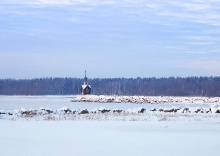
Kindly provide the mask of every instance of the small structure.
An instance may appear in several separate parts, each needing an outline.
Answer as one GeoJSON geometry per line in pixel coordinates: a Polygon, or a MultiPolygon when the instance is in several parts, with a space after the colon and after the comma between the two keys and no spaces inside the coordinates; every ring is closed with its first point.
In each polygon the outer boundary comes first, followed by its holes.
{"type": "Polygon", "coordinates": [[[86,71],[85,70],[84,84],[82,85],[81,86],[80,90],[82,95],[86,95],[91,94],[91,87],[92,86],[88,85],[87,79],[88,80],[86,75],[86,71]]]}

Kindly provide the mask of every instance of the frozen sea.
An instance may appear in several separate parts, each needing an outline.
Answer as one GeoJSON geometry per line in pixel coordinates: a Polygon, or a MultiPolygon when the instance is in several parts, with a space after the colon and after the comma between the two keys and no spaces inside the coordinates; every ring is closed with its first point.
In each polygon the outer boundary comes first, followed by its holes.
{"type": "MultiPolygon", "coordinates": [[[[202,118],[198,120],[170,120],[160,121],[156,120],[144,121],[87,121],[86,120],[80,121],[70,120],[66,121],[62,120],[58,121],[15,120],[15,121],[0,118],[0,155],[5,156],[61,156],[110,156],[132,156],[136,155],[141,156],[197,156],[219,155],[220,135],[220,116],[209,118],[207,115],[207,119],[202,118]]],[[[159,104],[148,104],[110,103],[74,103],[69,101],[75,96],[0,96],[0,110],[8,110],[19,109],[22,107],[29,109],[37,109],[41,107],[46,107],[52,109],[57,109],[63,107],[68,107],[72,109],[80,109],[85,108],[90,109],[102,107],[112,109],[116,108],[123,109],[142,107],[149,109],[153,107],[162,107],[183,106],[188,105],[193,106],[208,107],[207,104],[159,104]]]]}
{"type": "Polygon", "coordinates": [[[69,96],[0,96],[0,110],[10,110],[23,108],[30,109],[37,109],[41,107],[43,107],[53,109],[57,109],[63,107],[68,107],[72,109],[83,109],[85,108],[90,109],[104,107],[104,108],[115,109],[115,108],[124,109],[142,107],[148,110],[152,108],[167,107],[174,107],[172,106],[181,107],[189,106],[194,107],[207,107],[210,105],[208,104],[158,104],[144,104],[124,103],[107,103],[87,102],[71,102],[72,99],[77,96],[71,95],[69,96]]]}

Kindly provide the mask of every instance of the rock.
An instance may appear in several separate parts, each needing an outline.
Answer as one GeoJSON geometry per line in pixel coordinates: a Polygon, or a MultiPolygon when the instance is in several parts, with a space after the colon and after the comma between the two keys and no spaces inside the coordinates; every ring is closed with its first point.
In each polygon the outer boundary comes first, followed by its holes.
{"type": "Polygon", "coordinates": [[[53,111],[52,110],[46,109],[45,111],[49,114],[53,113],[53,111]]]}
{"type": "Polygon", "coordinates": [[[104,110],[99,111],[102,113],[106,113],[111,111],[109,110],[104,109],[104,110]]]}
{"type": "Polygon", "coordinates": [[[0,110],[0,114],[6,114],[6,112],[4,110],[0,110]]]}
{"type": "Polygon", "coordinates": [[[166,112],[174,112],[174,109],[172,108],[164,108],[163,111],[166,112]]]}
{"type": "Polygon", "coordinates": [[[61,110],[62,111],[65,113],[69,114],[73,112],[67,107],[62,107],[61,110]]]}
{"type": "Polygon", "coordinates": [[[200,113],[207,113],[211,112],[211,108],[201,108],[200,113]]]}
{"type": "Polygon", "coordinates": [[[85,110],[82,110],[78,113],[81,114],[88,114],[89,113],[87,109],[83,109],[85,110]]]}
{"type": "Polygon", "coordinates": [[[190,107],[188,111],[191,113],[198,113],[201,109],[202,108],[197,108],[191,107],[191,109],[190,107]]]}
{"type": "Polygon", "coordinates": [[[72,114],[76,114],[78,112],[74,110],[73,109],[72,114]]]}
{"type": "Polygon", "coordinates": [[[121,113],[122,111],[123,110],[116,109],[112,111],[115,113],[121,113]]]}
{"type": "Polygon", "coordinates": [[[153,112],[157,111],[156,108],[152,108],[152,109],[149,110],[153,112]]]}
{"type": "Polygon", "coordinates": [[[108,109],[102,108],[102,107],[97,110],[102,113],[110,112],[110,110],[108,109]]]}
{"type": "Polygon", "coordinates": [[[173,107],[173,112],[176,112],[180,110],[182,108],[180,107],[176,108],[178,107],[173,107]]]}
{"type": "Polygon", "coordinates": [[[186,107],[183,109],[183,113],[189,113],[189,109],[190,108],[186,107]]]}
{"type": "Polygon", "coordinates": [[[28,110],[24,111],[25,110],[21,111],[21,115],[24,116],[33,116],[37,115],[37,110],[28,110]]]}
{"type": "Polygon", "coordinates": [[[146,109],[141,107],[139,108],[138,109],[138,113],[143,113],[147,110],[146,109]]]}
{"type": "Polygon", "coordinates": [[[163,108],[159,108],[158,110],[159,112],[163,112],[164,111],[163,108]]]}
{"type": "Polygon", "coordinates": [[[14,114],[10,112],[7,114],[11,116],[14,114]]]}

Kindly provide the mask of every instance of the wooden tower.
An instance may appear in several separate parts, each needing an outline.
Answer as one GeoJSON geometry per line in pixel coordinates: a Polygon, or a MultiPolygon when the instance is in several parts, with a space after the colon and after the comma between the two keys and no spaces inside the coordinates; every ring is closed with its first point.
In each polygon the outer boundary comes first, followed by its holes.
{"type": "Polygon", "coordinates": [[[87,83],[88,79],[86,75],[86,70],[85,73],[84,81],[83,86],[82,84],[80,90],[82,95],[86,95],[91,94],[91,87],[92,86],[88,85],[88,81],[87,83]]]}

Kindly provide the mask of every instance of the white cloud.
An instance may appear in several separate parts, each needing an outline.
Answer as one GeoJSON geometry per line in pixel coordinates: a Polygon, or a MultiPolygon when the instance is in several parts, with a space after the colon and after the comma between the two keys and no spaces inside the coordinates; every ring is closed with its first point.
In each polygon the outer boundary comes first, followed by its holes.
{"type": "MultiPolygon", "coordinates": [[[[160,16],[166,17],[172,19],[173,21],[177,21],[181,20],[204,24],[215,26],[220,26],[220,1],[210,0],[188,0],[184,1],[172,0],[165,0],[167,1],[159,0],[154,1],[148,0],[92,0],[7,0],[3,0],[3,4],[8,4],[27,5],[39,7],[54,6],[63,6],[78,5],[86,7],[90,6],[89,11],[92,11],[91,7],[94,6],[112,5],[120,7],[128,7],[128,9],[122,11],[127,11],[127,13],[134,13],[143,17],[149,17],[149,15],[160,16]]],[[[81,11],[84,11],[83,7],[81,7],[81,11]]]]}
{"type": "Polygon", "coordinates": [[[217,39],[212,37],[212,36],[189,36],[188,38],[193,40],[204,41],[214,41],[217,39]]]}
{"type": "MultiPolygon", "coordinates": [[[[52,6],[50,5],[55,6],[59,6],[76,5],[105,5],[103,4],[107,5],[118,4],[121,2],[114,0],[101,0],[103,1],[95,0],[6,0],[8,1],[4,3],[11,4],[15,4],[32,5],[33,5],[52,6]]],[[[133,1],[125,1],[126,3],[129,2],[129,3],[133,1]]]]}
{"type": "Polygon", "coordinates": [[[220,39],[217,37],[210,35],[204,36],[200,35],[196,36],[191,35],[191,36],[184,37],[183,39],[186,40],[189,44],[194,45],[203,46],[217,44],[220,42],[220,39]]]}
{"type": "Polygon", "coordinates": [[[181,20],[189,21],[197,23],[210,25],[215,26],[219,26],[220,24],[220,20],[219,9],[220,2],[216,3],[215,3],[211,1],[200,1],[196,0],[192,1],[184,1],[186,2],[179,1],[175,1],[171,0],[167,2],[170,9],[166,9],[161,11],[159,14],[160,15],[164,16],[173,17],[174,19],[181,20]]]}
{"type": "Polygon", "coordinates": [[[66,5],[79,4],[83,4],[88,3],[88,0],[8,0],[7,2],[10,4],[19,4],[34,5],[66,5]]]}

